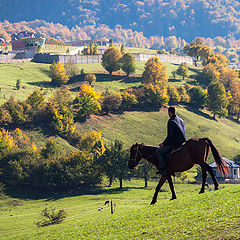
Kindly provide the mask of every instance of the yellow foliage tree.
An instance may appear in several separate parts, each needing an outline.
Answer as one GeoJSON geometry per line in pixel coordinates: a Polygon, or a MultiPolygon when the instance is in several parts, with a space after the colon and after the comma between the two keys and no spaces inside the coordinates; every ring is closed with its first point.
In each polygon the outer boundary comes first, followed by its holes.
{"type": "Polygon", "coordinates": [[[144,84],[148,84],[159,85],[163,88],[167,85],[168,79],[167,68],[161,64],[159,57],[151,57],[145,64],[145,69],[142,75],[142,83],[144,84]]]}
{"type": "Polygon", "coordinates": [[[75,117],[75,119],[80,121],[83,120],[84,120],[92,114],[93,114],[101,110],[101,106],[100,102],[101,94],[95,91],[90,85],[85,84],[80,87],[80,91],[79,92],[73,101],[73,106],[75,117]]]}
{"type": "Polygon", "coordinates": [[[68,82],[69,78],[67,75],[66,71],[64,67],[64,64],[60,62],[57,62],[56,64],[55,60],[51,65],[49,74],[52,79],[52,83],[55,85],[60,86],[66,84],[68,82]]]}
{"type": "Polygon", "coordinates": [[[117,47],[113,46],[111,47],[109,47],[104,53],[102,59],[102,65],[106,70],[107,71],[111,74],[112,74],[112,72],[120,70],[121,66],[121,58],[122,56],[120,51],[117,47]]]}

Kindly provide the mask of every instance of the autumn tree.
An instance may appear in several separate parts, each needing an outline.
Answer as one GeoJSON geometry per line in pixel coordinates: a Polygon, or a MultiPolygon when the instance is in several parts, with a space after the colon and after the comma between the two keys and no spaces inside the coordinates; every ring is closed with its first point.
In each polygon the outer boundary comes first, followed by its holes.
{"type": "Polygon", "coordinates": [[[112,74],[112,72],[120,70],[121,66],[121,60],[120,62],[122,55],[121,57],[121,53],[117,47],[113,46],[111,47],[109,47],[104,53],[102,59],[102,65],[106,70],[107,71],[111,74],[112,74]]]}
{"type": "Polygon", "coordinates": [[[73,105],[74,115],[76,120],[81,121],[85,120],[92,114],[96,113],[101,110],[100,99],[101,95],[97,92],[89,85],[88,85],[85,84],[80,87],[80,90],[77,95],[73,101],[73,105]]]}
{"type": "Polygon", "coordinates": [[[239,120],[240,116],[240,80],[238,79],[236,80],[231,82],[230,85],[230,93],[231,93],[229,106],[228,107],[230,113],[237,117],[237,120],[239,120]]]}
{"type": "Polygon", "coordinates": [[[122,101],[122,97],[120,93],[110,93],[107,91],[103,94],[102,105],[102,110],[108,114],[109,112],[113,112],[119,110],[122,101]]]}
{"type": "Polygon", "coordinates": [[[184,78],[188,76],[188,72],[189,72],[187,63],[185,62],[186,63],[181,63],[177,70],[176,69],[176,74],[183,77],[183,81],[184,79],[184,78]]]}
{"type": "Polygon", "coordinates": [[[199,83],[204,85],[208,85],[212,82],[215,81],[219,81],[220,77],[220,75],[219,70],[218,72],[216,68],[213,64],[209,64],[203,67],[202,72],[197,75],[197,79],[199,83]]]}
{"type": "Polygon", "coordinates": [[[44,100],[44,96],[42,92],[38,89],[36,88],[33,93],[31,93],[28,97],[26,101],[29,105],[31,105],[33,109],[35,109],[39,107],[40,107],[44,100]]]}
{"type": "Polygon", "coordinates": [[[167,68],[161,64],[159,57],[151,57],[145,64],[144,71],[142,75],[142,83],[145,84],[150,84],[156,85],[158,84],[164,87],[166,86],[168,81],[167,68]]]}
{"type": "Polygon", "coordinates": [[[88,82],[91,87],[92,84],[93,83],[96,81],[96,75],[94,74],[89,73],[85,75],[84,80],[84,81],[88,82]]]}
{"type": "Polygon", "coordinates": [[[226,116],[228,112],[227,113],[228,100],[227,98],[225,89],[222,83],[218,82],[215,81],[215,82],[210,83],[207,90],[208,90],[208,109],[214,114],[213,116],[215,120],[216,116],[217,115],[221,117],[222,116],[226,116]]]}
{"type": "Polygon", "coordinates": [[[63,135],[64,136],[68,136],[72,134],[75,130],[73,114],[72,107],[72,100],[73,102],[72,96],[68,89],[64,88],[61,88],[56,91],[53,96],[49,99],[48,104],[48,109],[47,107],[49,114],[50,126],[59,134],[63,135]]]}
{"type": "Polygon", "coordinates": [[[122,56],[121,61],[122,66],[121,64],[121,66],[122,70],[127,74],[125,75],[129,76],[129,74],[134,73],[136,69],[135,63],[136,64],[134,55],[130,53],[126,53],[122,56]]]}
{"type": "Polygon", "coordinates": [[[49,74],[52,79],[52,84],[59,86],[66,84],[68,82],[69,78],[66,73],[66,71],[64,67],[64,64],[60,62],[57,62],[56,64],[55,60],[51,65],[49,74]]]}

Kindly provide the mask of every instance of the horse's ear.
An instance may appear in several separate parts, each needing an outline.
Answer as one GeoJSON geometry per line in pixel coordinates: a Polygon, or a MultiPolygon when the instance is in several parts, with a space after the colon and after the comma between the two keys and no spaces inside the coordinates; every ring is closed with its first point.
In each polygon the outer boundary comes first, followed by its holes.
{"type": "Polygon", "coordinates": [[[142,146],[145,144],[143,143],[139,144],[142,146]]]}

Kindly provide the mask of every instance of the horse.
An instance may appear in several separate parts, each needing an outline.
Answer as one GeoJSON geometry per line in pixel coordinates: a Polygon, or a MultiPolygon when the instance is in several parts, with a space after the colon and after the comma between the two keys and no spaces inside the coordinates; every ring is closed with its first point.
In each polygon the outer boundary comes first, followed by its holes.
{"type": "MultiPolygon", "coordinates": [[[[220,173],[226,178],[229,173],[229,168],[225,161],[223,160],[215,146],[209,138],[191,138],[184,143],[181,148],[176,150],[171,153],[170,159],[167,160],[167,174],[162,174],[157,186],[152,200],[151,205],[156,203],[158,194],[162,186],[167,179],[171,190],[172,196],[171,200],[176,199],[176,196],[172,180],[172,176],[174,176],[176,172],[183,172],[188,170],[192,168],[196,164],[200,165],[202,173],[202,185],[201,189],[199,193],[204,193],[205,189],[206,179],[207,175],[206,171],[209,173],[213,181],[215,187],[215,191],[219,189],[219,184],[214,174],[211,166],[206,163],[210,148],[220,173]]],[[[159,172],[161,167],[157,157],[156,151],[158,150],[158,147],[135,143],[131,146],[130,151],[130,158],[128,161],[128,167],[133,170],[139,163],[142,158],[153,164],[159,172]]]]}

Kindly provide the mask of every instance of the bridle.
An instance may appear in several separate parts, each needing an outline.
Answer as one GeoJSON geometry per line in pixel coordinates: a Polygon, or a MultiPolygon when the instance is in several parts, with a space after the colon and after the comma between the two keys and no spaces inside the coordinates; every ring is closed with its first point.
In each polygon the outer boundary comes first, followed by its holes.
{"type": "Polygon", "coordinates": [[[142,154],[139,150],[139,144],[138,147],[134,147],[134,148],[136,151],[135,158],[133,159],[130,158],[129,160],[134,161],[136,164],[137,162],[137,156],[139,152],[143,158],[143,155],[142,154]]]}
{"type": "MultiPolygon", "coordinates": [[[[137,161],[137,157],[138,153],[140,153],[142,158],[143,158],[143,154],[139,151],[139,146],[141,145],[138,145],[138,147],[134,147],[134,148],[136,151],[135,158],[133,159],[128,159],[130,160],[135,163],[133,164],[136,165],[141,166],[145,164],[139,165],[138,165],[137,161]]],[[[148,162],[148,159],[152,157],[158,149],[152,153],[149,157],[143,159],[146,159],[148,162]]]]}

